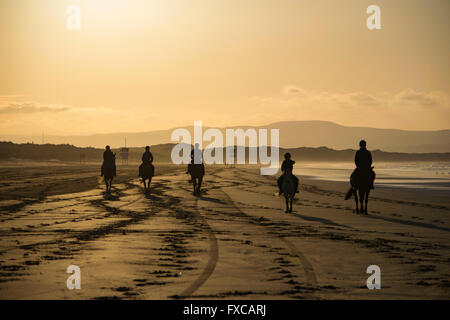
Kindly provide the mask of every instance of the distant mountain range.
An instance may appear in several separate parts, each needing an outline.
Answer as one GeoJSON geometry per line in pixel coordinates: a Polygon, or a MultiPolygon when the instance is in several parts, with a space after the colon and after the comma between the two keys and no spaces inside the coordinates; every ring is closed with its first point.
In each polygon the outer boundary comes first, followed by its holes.
{"type": "MultiPolygon", "coordinates": [[[[252,127],[246,126],[228,127],[232,129],[241,128],[245,130],[250,128],[261,129],[280,129],[280,147],[287,148],[308,147],[315,148],[324,146],[339,150],[353,148],[357,148],[359,140],[363,139],[367,140],[368,148],[372,150],[379,149],[384,151],[397,152],[420,153],[450,152],[450,130],[428,131],[414,131],[390,129],[381,129],[365,127],[350,127],[324,121],[290,121],[273,123],[265,126],[252,127]]],[[[153,145],[171,143],[170,137],[174,129],[143,132],[98,134],[82,136],[45,136],[45,143],[58,144],[70,144],[81,147],[103,147],[108,144],[114,147],[123,147],[126,139],[128,147],[141,147],[147,145],[153,145]]],[[[0,141],[11,141],[17,143],[23,143],[28,142],[41,143],[42,137],[37,136],[31,137],[12,135],[0,135],[0,141]]],[[[193,125],[185,128],[193,134],[193,125]]],[[[209,128],[204,126],[203,131],[209,128]]],[[[224,132],[225,128],[219,128],[224,132]]]]}
{"type": "MultiPolygon", "coordinates": [[[[9,142],[0,142],[0,160],[33,160],[44,161],[49,160],[72,161],[81,161],[98,162],[102,161],[102,156],[104,149],[96,148],[81,148],[70,145],[58,145],[46,144],[42,145],[34,144],[16,144],[9,142]]],[[[324,147],[314,148],[300,147],[302,148],[279,148],[279,157],[281,162],[284,152],[290,152],[293,158],[298,162],[305,161],[309,162],[318,161],[326,161],[353,162],[355,151],[350,149],[342,150],[335,150],[324,147]]],[[[411,161],[450,161],[450,153],[395,153],[376,150],[372,152],[374,162],[411,161]]],[[[171,152],[175,144],[162,144],[160,145],[151,146],[151,150],[156,162],[171,162],[171,152]]],[[[137,148],[129,148],[129,162],[139,162],[144,151],[143,147],[137,148]]],[[[117,161],[120,162],[119,149],[112,149],[117,155],[117,161]]],[[[245,153],[248,160],[249,149],[246,148],[245,153]]],[[[223,150],[223,157],[227,154],[226,150],[223,150]]]]}

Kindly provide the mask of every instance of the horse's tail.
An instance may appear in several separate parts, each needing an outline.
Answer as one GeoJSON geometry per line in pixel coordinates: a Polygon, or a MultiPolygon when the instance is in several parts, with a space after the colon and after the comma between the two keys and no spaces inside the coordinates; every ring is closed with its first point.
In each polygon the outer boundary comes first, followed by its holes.
{"type": "Polygon", "coordinates": [[[347,193],[345,197],[345,200],[347,200],[351,198],[353,194],[353,187],[350,187],[350,188],[347,193]]]}

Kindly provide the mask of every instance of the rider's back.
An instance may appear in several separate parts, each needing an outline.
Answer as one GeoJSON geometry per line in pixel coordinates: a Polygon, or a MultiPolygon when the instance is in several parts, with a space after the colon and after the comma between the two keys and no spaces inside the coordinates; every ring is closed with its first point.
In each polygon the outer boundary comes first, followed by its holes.
{"type": "Polygon", "coordinates": [[[142,162],[153,162],[153,156],[151,152],[149,151],[147,151],[143,153],[142,158],[142,162]]]}
{"type": "Polygon", "coordinates": [[[293,166],[295,163],[296,162],[290,159],[288,160],[284,160],[281,167],[282,172],[288,172],[292,173],[293,169],[293,166]]]}
{"type": "Polygon", "coordinates": [[[111,150],[105,150],[103,154],[103,158],[105,163],[113,162],[114,158],[114,156],[111,150]]]}
{"type": "Polygon", "coordinates": [[[202,150],[198,149],[192,149],[191,152],[191,163],[194,164],[201,164],[203,163],[202,154],[202,150]]]}
{"type": "Polygon", "coordinates": [[[370,168],[372,164],[372,159],[371,152],[365,148],[362,148],[356,152],[355,157],[355,163],[358,168],[370,168]]]}

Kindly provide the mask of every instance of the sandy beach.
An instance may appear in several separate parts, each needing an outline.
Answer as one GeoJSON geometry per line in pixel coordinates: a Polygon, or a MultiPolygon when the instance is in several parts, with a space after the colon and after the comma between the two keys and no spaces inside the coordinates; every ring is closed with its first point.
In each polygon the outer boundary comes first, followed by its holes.
{"type": "Polygon", "coordinates": [[[376,187],[369,200],[369,216],[354,214],[354,200],[343,200],[348,187],[346,183],[303,179],[300,173],[300,191],[295,200],[293,214],[284,214],[284,199],[276,197],[276,176],[260,176],[258,169],[245,167],[228,168],[207,166],[202,197],[194,197],[184,167],[158,164],[149,195],[145,195],[135,165],[119,166],[111,195],[105,195],[98,164],[77,165],[64,163],[57,165],[51,163],[40,167],[4,165],[0,167],[0,299],[7,299],[248,299],[450,299],[450,198],[447,193],[427,190],[376,187]],[[81,267],[81,290],[68,290],[66,269],[70,264],[81,267]],[[381,270],[381,290],[368,290],[366,268],[377,264],[381,270]]]}

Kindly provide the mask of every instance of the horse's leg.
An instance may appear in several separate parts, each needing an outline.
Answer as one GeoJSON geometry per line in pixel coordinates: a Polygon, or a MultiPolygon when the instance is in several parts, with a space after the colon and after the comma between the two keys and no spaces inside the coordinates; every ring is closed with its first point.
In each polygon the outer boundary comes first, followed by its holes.
{"type": "Polygon", "coordinates": [[[290,207],[289,212],[292,212],[292,208],[294,196],[294,195],[295,194],[291,195],[290,200],[290,207]]]}
{"type": "Polygon", "coordinates": [[[193,189],[193,194],[196,195],[196,186],[197,182],[196,184],[196,178],[192,177],[193,189]]]}
{"type": "Polygon", "coordinates": [[[148,190],[150,190],[150,186],[152,178],[151,175],[148,180],[148,190]]]}
{"type": "Polygon", "coordinates": [[[361,213],[364,213],[364,203],[365,191],[362,189],[359,190],[360,209],[361,213]]]}
{"type": "Polygon", "coordinates": [[[289,199],[287,195],[285,195],[285,202],[286,206],[285,213],[288,213],[289,211],[289,199]]]}
{"type": "Polygon", "coordinates": [[[368,208],[367,208],[369,196],[370,190],[369,188],[366,192],[365,197],[365,211],[364,211],[367,216],[368,213],[368,208]]]}
{"type": "Polygon", "coordinates": [[[197,195],[199,195],[199,190],[200,178],[195,178],[196,182],[195,195],[199,196],[197,195]]]}
{"type": "Polygon", "coordinates": [[[357,215],[359,213],[358,202],[358,198],[357,189],[354,188],[353,190],[356,206],[356,211],[357,215]]]}
{"type": "Polygon", "coordinates": [[[203,177],[199,177],[198,180],[197,191],[198,195],[201,195],[201,189],[202,181],[203,177]]]}

